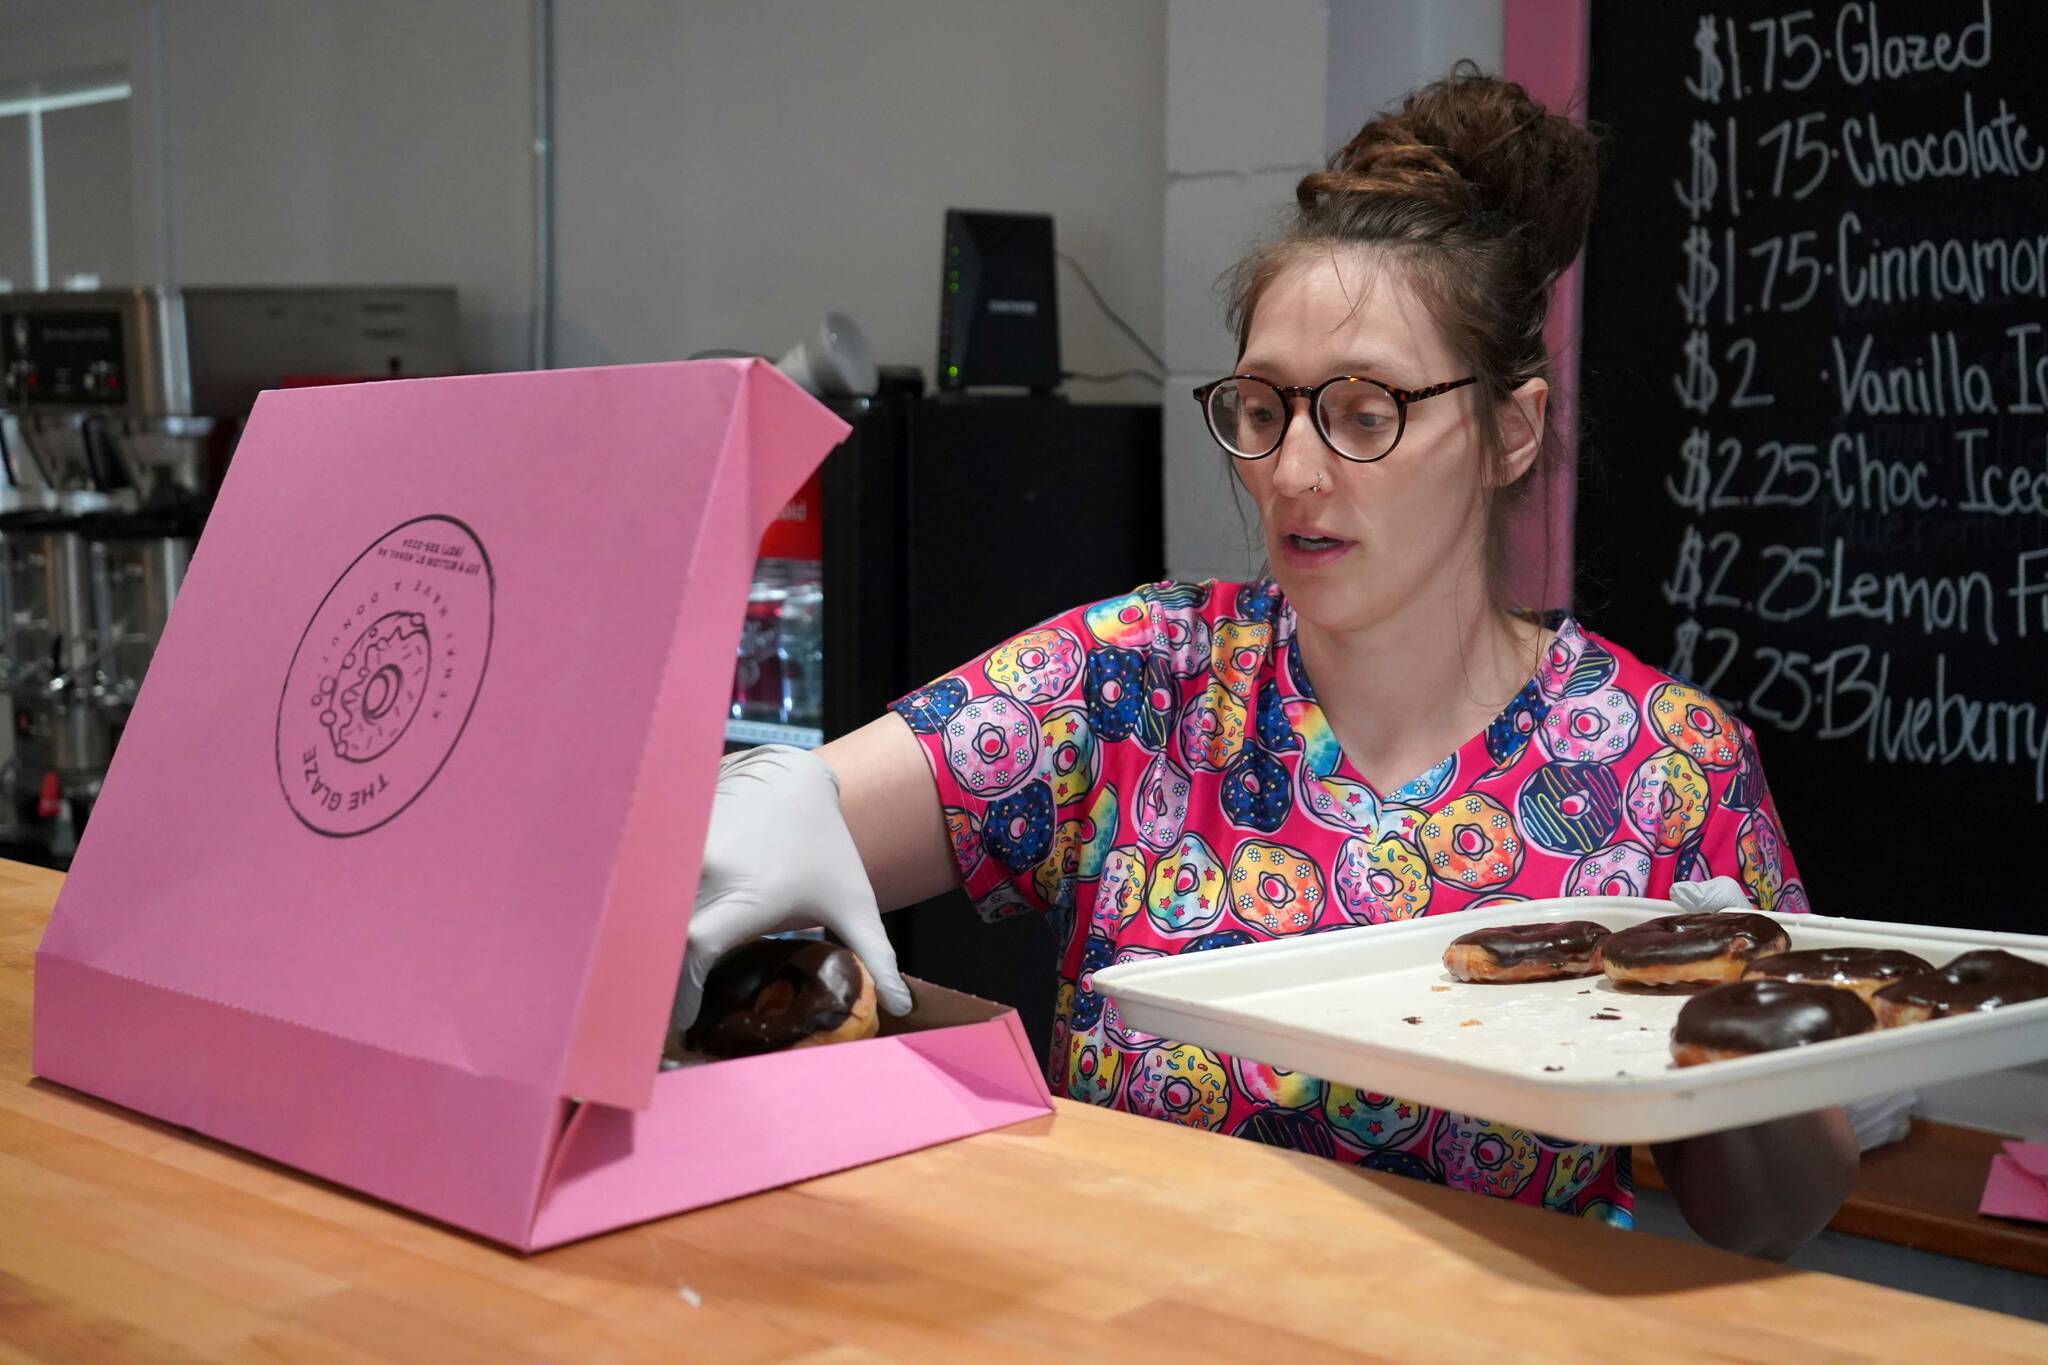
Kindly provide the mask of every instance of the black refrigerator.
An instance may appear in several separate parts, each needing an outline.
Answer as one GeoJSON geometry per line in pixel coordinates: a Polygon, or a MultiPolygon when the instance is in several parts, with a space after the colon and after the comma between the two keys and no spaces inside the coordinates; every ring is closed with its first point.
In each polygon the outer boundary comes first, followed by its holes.
{"type": "MultiPolygon", "coordinates": [[[[1164,574],[1160,409],[1155,405],[1073,403],[1057,397],[932,397],[899,394],[832,404],[853,430],[821,465],[821,723],[815,730],[784,735],[736,722],[728,747],[769,737],[810,743],[848,733],[878,716],[890,701],[1046,618],[1082,603],[1125,592],[1164,574]]],[[[1034,916],[983,925],[962,893],[954,892],[885,917],[904,971],[1016,1007],[1041,1056],[1049,1042],[1058,950],[1048,923],[1034,916]]]]}

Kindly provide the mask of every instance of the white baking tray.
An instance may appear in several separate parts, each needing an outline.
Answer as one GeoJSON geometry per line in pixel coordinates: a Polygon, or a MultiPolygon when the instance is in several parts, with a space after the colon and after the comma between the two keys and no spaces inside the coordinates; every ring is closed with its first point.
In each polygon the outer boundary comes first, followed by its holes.
{"type": "MultiPolygon", "coordinates": [[[[1095,971],[1091,987],[1115,1000],[1122,1027],[1563,1138],[1612,1143],[1678,1139],[2048,1058],[2048,999],[1685,1069],[1671,1064],[1668,1032],[1688,995],[1621,992],[1603,977],[1496,986],[1455,981],[1442,966],[1443,949],[1458,935],[1490,925],[1585,919],[1616,929],[1679,910],[1667,900],[1586,897],[1545,900],[1116,965],[1095,971]]],[[[1894,947],[1917,953],[1939,969],[1959,952],[1996,947],[2048,963],[2048,938],[1808,915],[1779,916],[1794,949],[1845,946],[1894,947]]]]}

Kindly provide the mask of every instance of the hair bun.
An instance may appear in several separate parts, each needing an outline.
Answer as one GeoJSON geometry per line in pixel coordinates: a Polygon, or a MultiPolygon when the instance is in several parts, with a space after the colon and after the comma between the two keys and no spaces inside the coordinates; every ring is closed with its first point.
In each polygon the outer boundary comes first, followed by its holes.
{"type": "Polygon", "coordinates": [[[1471,60],[1462,60],[1443,78],[1412,92],[1396,110],[1373,117],[1330,160],[1328,169],[1303,178],[1295,194],[1305,217],[1338,210],[1349,195],[1395,195],[1434,200],[1472,220],[1480,230],[1520,241],[1537,288],[1545,286],[1568,267],[1584,246],[1594,206],[1604,147],[1596,132],[1544,109],[1521,85],[1486,74],[1471,60]]]}

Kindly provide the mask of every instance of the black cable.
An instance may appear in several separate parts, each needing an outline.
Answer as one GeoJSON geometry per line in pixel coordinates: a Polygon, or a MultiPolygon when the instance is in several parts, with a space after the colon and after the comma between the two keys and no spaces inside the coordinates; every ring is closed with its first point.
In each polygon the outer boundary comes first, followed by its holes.
{"type": "Polygon", "coordinates": [[[1074,257],[1063,251],[1058,251],[1056,256],[1072,268],[1094,300],[1114,326],[1123,333],[1152,361],[1159,371],[1164,372],[1170,368],[1162,356],[1153,348],[1109,306],[1086,272],[1074,257]]]}
{"type": "Polygon", "coordinates": [[[1141,368],[1128,368],[1122,370],[1106,373],[1087,373],[1072,371],[1061,371],[1060,377],[1064,380],[1078,380],[1086,382],[1113,382],[1131,377],[1141,378],[1163,388],[1164,382],[1162,376],[1141,368]]]}

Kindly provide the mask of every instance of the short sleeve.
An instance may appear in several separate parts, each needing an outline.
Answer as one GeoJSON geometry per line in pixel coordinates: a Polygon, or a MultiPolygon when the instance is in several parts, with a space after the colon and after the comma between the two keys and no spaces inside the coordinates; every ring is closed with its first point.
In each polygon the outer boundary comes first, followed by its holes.
{"type": "Polygon", "coordinates": [[[1111,725],[1104,723],[1135,704],[1143,689],[1146,652],[1154,632],[1149,602],[1136,593],[1075,608],[1022,632],[891,704],[917,737],[931,768],[963,886],[985,920],[1031,911],[1063,915],[1071,911],[1078,867],[1089,832],[1111,725]]]}
{"type": "Polygon", "coordinates": [[[1740,741],[1731,761],[1705,770],[1708,808],[1698,844],[1689,858],[1682,854],[1676,880],[1704,880],[1718,876],[1736,877],[1759,910],[1801,914],[1811,908],[1780,818],[1765,777],[1756,737],[1747,726],[1729,716],[1728,729],[1740,741]]]}

